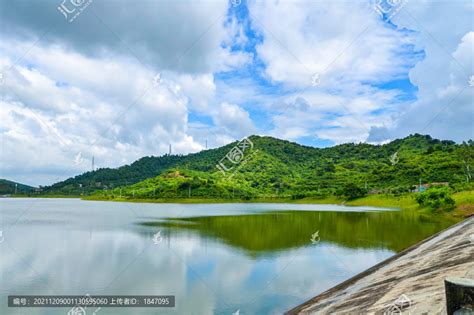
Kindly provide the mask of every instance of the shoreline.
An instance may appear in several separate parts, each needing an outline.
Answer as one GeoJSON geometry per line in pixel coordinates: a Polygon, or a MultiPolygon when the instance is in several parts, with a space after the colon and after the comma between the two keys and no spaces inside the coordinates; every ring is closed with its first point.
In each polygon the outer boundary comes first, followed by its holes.
{"type": "Polygon", "coordinates": [[[346,206],[350,207],[355,206],[363,206],[395,209],[405,211],[413,211],[421,214],[463,218],[474,215],[474,191],[461,191],[452,195],[456,203],[455,207],[449,211],[436,211],[427,207],[419,206],[414,197],[414,193],[400,195],[398,196],[386,194],[375,194],[352,200],[345,200],[334,196],[330,196],[323,198],[313,198],[309,197],[300,199],[284,198],[257,198],[248,200],[242,199],[197,198],[171,198],[149,199],[107,198],[94,196],[92,197],[82,197],[83,200],[147,203],[165,203],[188,204],[208,204],[249,203],[276,203],[299,204],[308,204],[331,205],[346,206]]]}
{"type": "Polygon", "coordinates": [[[150,203],[165,203],[188,204],[196,204],[219,203],[225,204],[230,203],[243,203],[241,204],[250,203],[248,204],[257,203],[278,203],[301,204],[322,204],[345,205],[343,201],[335,198],[313,199],[299,199],[297,200],[289,198],[258,198],[246,200],[247,199],[235,199],[213,198],[157,198],[153,199],[141,198],[130,199],[124,198],[113,198],[115,199],[87,197],[80,199],[85,200],[100,201],[123,202],[150,203]]]}
{"type": "Polygon", "coordinates": [[[89,201],[120,202],[159,204],[169,203],[178,204],[224,204],[237,203],[241,204],[266,203],[307,204],[330,205],[346,206],[350,207],[355,206],[361,206],[396,209],[403,211],[411,211],[432,216],[463,218],[474,215],[474,191],[461,191],[452,195],[456,203],[454,208],[448,211],[440,211],[431,209],[427,207],[422,207],[418,205],[414,198],[415,194],[404,194],[399,196],[384,194],[369,195],[364,197],[352,200],[346,200],[333,196],[329,196],[325,198],[305,198],[299,199],[266,197],[268,198],[258,198],[246,200],[242,199],[199,198],[166,198],[146,199],[134,198],[136,199],[122,198],[107,198],[100,196],[45,195],[41,196],[28,196],[24,195],[8,196],[8,198],[35,198],[56,199],[54,198],[79,199],[89,201]]]}

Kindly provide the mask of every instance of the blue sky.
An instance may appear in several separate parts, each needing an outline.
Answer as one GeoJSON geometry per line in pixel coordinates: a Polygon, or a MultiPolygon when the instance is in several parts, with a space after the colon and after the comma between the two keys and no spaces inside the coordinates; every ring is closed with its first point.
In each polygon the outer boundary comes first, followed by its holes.
{"type": "MultiPolygon", "coordinates": [[[[309,81],[307,86],[287,87],[281,82],[275,82],[269,76],[265,75],[265,61],[261,59],[257,51],[256,47],[264,42],[265,36],[253,28],[248,6],[244,3],[235,7],[230,6],[227,15],[227,26],[235,19],[239,24],[246,39],[244,43],[239,42],[242,34],[236,34],[229,46],[234,52],[243,51],[251,55],[251,61],[237,69],[215,73],[214,79],[217,85],[238,85],[242,80],[247,84],[251,84],[259,96],[265,95],[266,99],[238,99],[238,105],[248,112],[252,121],[258,127],[258,131],[265,134],[275,128],[272,119],[272,113],[268,113],[264,106],[264,102],[277,102],[287,95],[303,93],[311,87],[309,81]]],[[[400,102],[411,102],[416,101],[417,88],[409,79],[409,69],[424,58],[424,51],[415,49],[414,44],[404,44],[404,50],[395,57],[407,60],[406,69],[395,78],[377,82],[362,82],[382,91],[396,91],[396,100],[400,102]]],[[[294,139],[299,143],[319,147],[327,147],[337,143],[330,139],[322,139],[315,135],[304,135],[294,139]]],[[[409,34],[416,33],[407,29],[399,29],[389,20],[380,18],[386,22],[387,26],[397,32],[409,34]]],[[[281,53],[293,55],[291,48],[280,43],[281,53]]],[[[374,116],[381,115],[387,111],[383,108],[379,108],[373,111],[374,116]]],[[[327,112],[325,119],[330,120],[338,113],[327,112]]],[[[203,123],[212,125],[212,121],[203,117],[203,123]]],[[[191,113],[192,119],[200,119],[191,113]]],[[[295,63],[300,62],[295,55],[295,63]]],[[[336,128],[331,125],[328,129],[336,128]]]]}
{"type": "Polygon", "coordinates": [[[88,170],[93,155],[99,167],[115,167],[132,162],[142,156],[166,154],[171,142],[174,153],[184,154],[203,150],[207,139],[208,147],[217,147],[252,134],[267,135],[318,147],[325,147],[348,142],[382,143],[414,133],[425,133],[437,138],[463,141],[473,137],[473,89],[468,82],[473,73],[473,2],[465,0],[426,2],[400,1],[396,8],[383,1],[387,14],[380,16],[375,8],[379,0],[359,1],[210,1],[137,1],[132,8],[124,1],[94,1],[82,10],[72,7],[74,20],[58,11],[61,2],[50,0],[42,2],[3,1],[0,53],[2,80],[2,121],[0,127],[4,152],[0,169],[2,177],[33,184],[48,184],[88,170]]]}

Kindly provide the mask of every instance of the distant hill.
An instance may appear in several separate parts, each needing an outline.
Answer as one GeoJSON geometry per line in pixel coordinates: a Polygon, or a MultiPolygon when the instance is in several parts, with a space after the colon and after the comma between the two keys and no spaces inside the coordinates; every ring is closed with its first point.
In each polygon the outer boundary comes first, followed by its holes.
{"type": "Polygon", "coordinates": [[[35,187],[30,186],[18,183],[4,179],[0,179],[0,195],[13,194],[15,193],[15,188],[17,193],[22,194],[27,194],[32,193],[35,189],[35,187]]]}
{"type": "Polygon", "coordinates": [[[449,182],[453,185],[464,185],[469,175],[467,165],[473,170],[473,141],[462,144],[434,139],[426,135],[415,134],[383,145],[359,144],[350,143],[327,148],[316,148],[270,137],[250,136],[254,148],[246,150],[244,163],[232,164],[224,160],[228,167],[234,165],[233,169],[224,174],[215,166],[238,142],[232,143],[222,147],[187,155],[171,155],[143,157],[131,164],[115,169],[106,168],[82,174],[45,188],[45,193],[66,194],[89,194],[94,191],[107,189],[110,193],[123,195],[148,198],[201,196],[206,197],[227,197],[236,195],[248,198],[273,195],[304,197],[336,192],[342,185],[353,183],[369,190],[381,190],[388,189],[406,191],[421,180],[425,182],[449,182]]]}

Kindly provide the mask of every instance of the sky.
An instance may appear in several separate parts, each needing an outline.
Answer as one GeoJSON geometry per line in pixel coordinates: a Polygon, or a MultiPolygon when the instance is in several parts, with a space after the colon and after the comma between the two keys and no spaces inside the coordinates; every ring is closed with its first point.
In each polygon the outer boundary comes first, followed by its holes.
{"type": "Polygon", "coordinates": [[[143,156],[167,154],[171,143],[172,154],[185,154],[219,146],[253,134],[272,136],[316,147],[326,147],[349,142],[383,143],[417,133],[460,142],[474,138],[474,76],[474,3],[468,0],[431,1],[343,0],[328,1],[294,0],[170,1],[80,0],[2,1],[0,5],[0,25],[1,154],[0,177],[32,185],[47,185],[90,170],[92,156],[96,167],[116,167],[130,163],[143,156]]]}

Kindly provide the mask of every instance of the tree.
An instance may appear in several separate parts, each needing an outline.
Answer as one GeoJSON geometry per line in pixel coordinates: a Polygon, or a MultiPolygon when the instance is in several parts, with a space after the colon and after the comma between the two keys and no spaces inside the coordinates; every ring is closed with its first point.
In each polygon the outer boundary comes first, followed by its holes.
{"type": "Polygon", "coordinates": [[[459,153],[460,157],[463,163],[463,168],[466,179],[467,183],[468,181],[469,183],[472,178],[471,169],[471,163],[473,155],[474,147],[471,141],[469,143],[465,143],[465,141],[461,146],[459,153]]]}
{"type": "Polygon", "coordinates": [[[367,194],[367,192],[364,188],[360,187],[353,183],[347,183],[338,191],[338,195],[343,196],[350,200],[358,198],[363,197],[367,194]]]}
{"type": "Polygon", "coordinates": [[[450,207],[454,206],[455,202],[451,196],[452,192],[450,188],[444,186],[442,187],[433,187],[424,192],[419,193],[414,197],[418,203],[423,206],[427,206],[433,209],[438,209],[442,207],[450,208],[450,207]]]}

